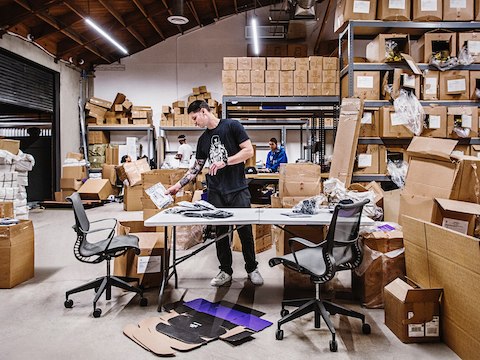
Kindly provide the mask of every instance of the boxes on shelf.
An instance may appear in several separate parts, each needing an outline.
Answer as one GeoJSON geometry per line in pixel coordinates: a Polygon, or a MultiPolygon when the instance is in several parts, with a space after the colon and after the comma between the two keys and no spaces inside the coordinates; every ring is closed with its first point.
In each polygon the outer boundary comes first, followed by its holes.
{"type": "Polygon", "coordinates": [[[254,96],[265,96],[266,94],[265,87],[265,83],[252,83],[251,86],[251,95],[254,96]]]}
{"type": "Polygon", "coordinates": [[[395,112],[394,107],[390,106],[380,108],[380,136],[390,138],[409,138],[413,137],[413,133],[408,129],[404,125],[398,118],[395,112]]]}
{"type": "MultiPolygon", "coordinates": [[[[380,100],[380,71],[354,71],[353,80],[354,87],[352,96],[355,97],[362,98],[366,100],[380,100]]],[[[348,76],[342,77],[342,97],[348,97],[348,76]]]]}
{"type": "Polygon", "coordinates": [[[280,70],[266,70],[265,73],[265,82],[268,83],[280,83],[280,70]]]}
{"type": "Polygon", "coordinates": [[[447,114],[447,135],[450,137],[455,138],[468,137],[466,138],[474,137],[478,137],[478,107],[471,107],[465,106],[463,107],[448,107],[447,114]]]}
{"type": "Polygon", "coordinates": [[[104,131],[99,131],[89,130],[88,132],[88,136],[89,144],[108,144],[110,141],[109,137],[110,137],[108,132],[104,131]]]}
{"type": "Polygon", "coordinates": [[[423,107],[425,114],[425,126],[421,136],[443,138],[447,137],[447,107],[443,106],[425,106],[423,107]]]}
{"type": "Polygon", "coordinates": [[[34,277],[34,228],[31,220],[21,220],[18,224],[3,226],[0,227],[0,288],[11,288],[33,277],[34,277]]]}
{"type": "Polygon", "coordinates": [[[380,126],[379,111],[377,110],[364,109],[363,115],[361,120],[361,124],[360,128],[359,137],[380,137],[380,126]]]}
{"type": "Polygon", "coordinates": [[[398,62],[402,61],[401,53],[409,54],[410,50],[410,43],[408,34],[379,34],[376,38],[367,44],[366,51],[366,57],[368,61],[373,63],[394,62],[398,62]],[[392,43],[397,44],[393,49],[392,43]]]}
{"type": "Polygon", "coordinates": [[[251,64],[252,70],[266,70],[266,58],[264,57],[254,57],[252,58],[251,59],[251,64]]]}
{"type": "Polygon", "coordinates": [[[377,13],[377,17],[379,20],[390,21],[408,21],[411,19],[410,14],[411,4],[411,0],[378,0],[377,13]]]}
{"type": "Polygon", "coordinates": [[[385,146],[374,144],[367,145],[357,145],[357,153],[353,171],[353,175],[372,174],[380,174],[380,168],[379,164],[386,162],[386,151],[385,146]]]}
{"type": "Polygon", "coordinates": [[[223,69],[226,70],[237,70],[238,65],[237,61],[237,57],[224,57],[223,60],[223,69]]]}
{"type": "Polygon", "coordinates": [[[435,342],[440,341],[440,300],[443,289],[439,288],[414,288],[399,278],[397,278],[384,288],[385,308],[385,323],[390,330],[404,343],[428,342],[435,342]]]}
{"type": "Polygon", "coordinates": [[[469,85],[470,83],[469,74],[469,70],[449,70],[451,71],[441,72],[440,75],[440,86],[439,91],[441,100],[466,100],[470,99],[469,85]]]}
{"type": "Polygon", "coordinates": [[[441,0],[413,0],[413,21],[442,21],[443,17],[443,4],[441,0]]]}
{"type": "Polygon", "coordinates": [[[294,86],[293,82],[291,83],[281,83],[279,84],[280,88],[280,96],[293,96],[294,94],[294,86]]]}
{"type": "Polygon", "coordinates": [[[223,83],[223,95],[226,96],[233,96],[237,95],[237,90],[236,83],[223,83]]]}
{"type": "Polygon", "coordinates": [[[239,96],[250,96],[251,94],[251,84],[249,83],[237,83],[236,86],[236,95],[239,96]]]}
{"type": "Polygon", "coordinates": [[[454,231],[460,232],[465,235],[474,236],[476,223],[476,219],[480,214],[480,205],[475,203],[466,202],[454,200],[436,198],[435,201],[432,219],[432,223],[436,224],[454,231]]]}
{"type": "Polygon", "coordinates": [[[92,104],[96,106],[101,107],[105,109],[110,109],[112,106],[112,102],[102,99],[94,97],[91,97],[88,101],[89,104],[92,104]]]}
{"type": "MultiPolygon", "coordinates": [[[[480,33],[475,31],[469,32],[458,33],[458,45],[459,51],[465,46],[467,47],[469,54],[474,56],[474,63],[480,63],[480,33]]],[[[480,3],[476,6],[480,7],[480,3]]]]}
{"type": "Polygon", "coordinates": [[[470,80],[469,91],[471,100],[476,100],[478,101],[480,97],[480,71],[471,71],[469,72],[470,80]]]}
{"type": "Polygon", "coordinates": [[[440,71],[428,70],[424,75],[423,79],[422,94],[422,100],[439,100],[440,98],[439,94],[440,76],[440,71]]]}
{"type": "Polygon", "coordinates": [[[236,82],[239,83],[250,83],[251,79],[251,71],[249,70],[237,70],[236,73],[236,82]]]}
{"type": "Polygon", "coordinates": [[[251,57],[238,57],[237,60],[237,69],[240,70],[251,70],[252,68],[251,57]]]}
{"type": "Polygon", "coordinates": [[[440,58],[445,58],[449,56],[456,56],[457,52],[457,44],[456,40],[457,38],[457,34],[452,32],[436,32],[435,31],[431,32],[425,33],[423,37],[417,43],[419,48],[424,47],[423,56],[423,63],[429,63],[432,56],[432,54],[439,54],[440,58]]]}
{"type": "Polygon", "coordinates": [[[251,82],[254,83],[265,83],[265,70],[251,70],[250,77],[251,82]]]}
{"type": "Polygon", "coordinates": [[[64,178],[79,179],[83,179],[87,177],[86,168],[85,166],[77,165],[72,166],[68,166],[64,165],[62,168],[62,177],[64,178]]]}
{"type": "Polygon", "coordinates": [[[295,69],[295,58],[291,57],[283,57],[279,59],[281,60],[280,70],[283,71],[294,71],[295,69]]]}
{"type": "Polygon", "coordinates": [[[276,82],[278,83],[266,83],[265,86],[265,95],[268,96],[279,96],[280,94],[280,83],[276,82]]]}
{"type": "Polygon", "coordinates": [[[377,0],[368,0],[364,1],[358,0],[339,0],[336,5],[335,13],[335,17],[334,30],[335,32],[341,28],[343,24],[350,20],[375,20],[377,8],[377,0]]]}
{"type": "Polygon", "coordinates": [[[470,21],[474,20],[474,0],[464,0],[460,1],[456,0],[444,0],[443,5],[443,20],[450,21],[470,21]]]}

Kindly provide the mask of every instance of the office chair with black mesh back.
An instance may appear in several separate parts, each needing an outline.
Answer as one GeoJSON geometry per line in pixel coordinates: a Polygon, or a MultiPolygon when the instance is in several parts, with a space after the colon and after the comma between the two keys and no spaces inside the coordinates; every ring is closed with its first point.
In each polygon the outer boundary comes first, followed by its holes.
{"type": "Polygon", "coordinates": [[[283,334],[282,325],[308,313],[314,312],[314,322],[315,328],[320,328],[321,317],[323,318],[332,335],[332,339],[329,344],[331,352],[336,352],[338,347],[335,337],[335,329],[329,315],[339,314],[361,319],[362,323],[362,332],[368,335],[371,331],[370,325],[366,323],[364,315],[320,298],[320,285],[333,279],[337,271],[354,269],[360,265],[362,258],[362,254],[358,242],[358,235],[362,210],[368,199],[361,202],[346,204],[339,204],[335,207],[326,240],[319,244],[315,244],[305,239],[296,237],[289,239],[289,243],[292,253],[270,259],[269,263],[271,267],[282,264],[286,267],[304,274],[308,274],[315,285],[316,294],[315,298],[307,299],[286,300],[282,302],[281,318],[278,322],[278,327],[276,331],[276,340],[283,340],[283,334]],[[295,242],[302,244],[304,248],[295,251],[294,246],[295,242]],[[293,306],[298,307],[291,314],[284,306],[293,306]]]}
{"type": "Polygon", "coordinates": [[[117,220],[112,218],[99,220],[90,222],[89,221],[78,193],[74,193],[66,199],[72,203],[75,219],[75,224],[73,228],[77,234],[77,239],[74,245],[74,253],[76,258],[81,262],[97,264],[105,260],[107,263],[107,272],[106,276],[98,278],[88,283],[70,290],[66,292],[66,299],[63,306],[70,309],[73,305],[73,301],[68,297],[72,294],[92,289],[95,289],[95,297],[93,301],[93,317],[98,318],[101,314],[101,309],[96,307],[96,303],[105,291],[107,300],[111,300],[111,288],[112,286],[140,294],[140,306],[147,306],[147,299],[143,297],[143,288],[132,286],[128,282],[140,282],[137,278],[113,276],[111,274],[110,262],[112,258],[122,255],[129,249],[133,249],[137,255],[140,253],[138,242],[138,237],[131,235],[114,236],[116,228],[117,220]],[[87,239],[87,235],[97,232],[104,232],[108,233],[107,237],[102,240],[90,243],[87,239]],[[106,223],[105,227],[92,229],[90,224],[101,224],[106,223]]]}

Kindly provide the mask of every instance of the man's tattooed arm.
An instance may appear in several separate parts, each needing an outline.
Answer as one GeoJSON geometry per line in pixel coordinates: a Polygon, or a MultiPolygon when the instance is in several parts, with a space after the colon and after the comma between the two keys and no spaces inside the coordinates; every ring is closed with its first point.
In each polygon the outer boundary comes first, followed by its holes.
{"type": "Polygon", "coordinates": [[[196,177],[201,171],[205,164],[206,160],[202,159],[197,159],[194,164],[187,172],[182,179],[179,180],[179,183],[182,187],[186,185],[191,181],[193,181],[196,177]]]}

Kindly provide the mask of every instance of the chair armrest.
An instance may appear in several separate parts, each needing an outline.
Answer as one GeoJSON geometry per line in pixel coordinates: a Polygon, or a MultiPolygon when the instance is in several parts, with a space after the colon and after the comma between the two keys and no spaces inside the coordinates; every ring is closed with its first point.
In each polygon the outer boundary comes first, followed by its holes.
{"type": "Polygon", "coordinates": [[[116,218],[106,218],[104,219],[97,220],[93,221],[90,221],[90,224],[101,223],[101,222],[112,221],[114,222],[113,227],[115,227],[116,226],[118,221],[117,220],[116,218]]]}
{"type": "Polygon", "coordinates": [[[109,227],[110,228],[100,228],[86,231],[82,229],[80,229],[81,232],[85,234],[89,234],[102,231],[107,231],[111,232],[115,230],[113,227],[113,229],[109,227]]]}
{"type": "Polygon", "coordinates": [[[299,243],[305,246],[310,248],[314,248],[320,246],[321,244],[312,243],[312,242],[303,238],[298,237],[294,237],[289,239],[289,245],[293,253],[293,247],[292,249],[294,242],[299,243]]]}

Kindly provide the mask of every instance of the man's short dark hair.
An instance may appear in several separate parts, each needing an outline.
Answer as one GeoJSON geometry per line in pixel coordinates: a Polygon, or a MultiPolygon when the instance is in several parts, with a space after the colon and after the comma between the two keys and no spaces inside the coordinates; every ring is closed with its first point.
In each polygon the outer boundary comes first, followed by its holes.
{"type": "Polygon", "coordinates": [[[201,109],[205,109],[210,112],[210,107],[207,102],[206,102],[203,100],[195,100],[189,105],[187,110],[187,114],[194,113],[195,113],[201,110],[201,109]]]}
{"type": "Polygon", "coordinates": [[[276,138],[272,137],[269,141],[270,142],[272,142],[276,144],[277,146],[278,143],[276,138]]]}
{"type": "Polygon", "coordinates": [[[186,140],[186,136],[182,134],[183,135],[179,135],[178,138],[179,141],[185,141],[186,140]]]}

